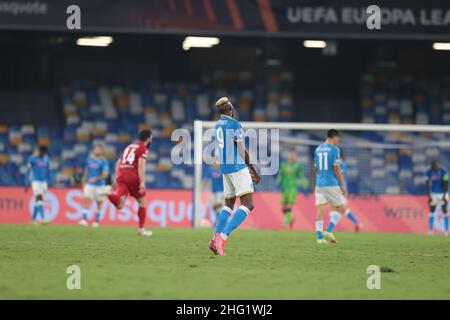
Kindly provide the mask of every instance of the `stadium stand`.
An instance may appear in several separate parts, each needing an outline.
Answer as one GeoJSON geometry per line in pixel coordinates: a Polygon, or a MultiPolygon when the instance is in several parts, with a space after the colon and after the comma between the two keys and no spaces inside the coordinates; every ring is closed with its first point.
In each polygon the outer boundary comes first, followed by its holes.
{"type": "MultiPolygon", "coordinates": [[[[182,127],[192,131],[194,119],[215,120],[212,104],[220,96],[227,95],[238,104],[238,117],[243,121],[292,121],[294,114],[293,74],[279,69],[257,77],[250,71],[237,73],[220,71],[204,76],[200,83],[151,83],[147,85],[113,85],[84,83],[60,86],[59,93],[64,119],[60,126],[44,126],[27,124],[12,126],[0,125],[0,185],[22,185],[28,158],[38,144],[49,145],[55,185],[66,187],[74,184],[73,175],[82,167],[93,141],[100,140],[106,143],[106,155],[113,168],[119,153],[134,137],[137,128],[151,126],[155,133],[150,154],[150,162],[147,168],[147,187],[162,189],[191,189],[193,182],[193,167],[188,165],[175,165],[169,160],[172,147],[171,134],[174,129],[182,127]]],[[[432,134],[366,133],[347,133],[344,145],[347,157],[349,189],[351,193],[419,194],[424,192],[424,172],[430,160],[436,158],[445,164],[449,163],[450,155],[449,149],[428,145],[424,148],[414,149],[409,147],[388,149],[376,148],[360,148],[355,146],[375,144],[408,144],[421,139],[426,142],[449,139],[449,134],[432,134]],[[371,180],[361,179],[361,172],[369,172],[371,180]]],[[[382,75],[364,74],[361,78],[361,121],[368,123],[399,123],[450,124],[450,98],[448,81],[434,82],[423,81],[415,86],[408,76],[387,78],[382,75]]],[[[312,176],[311,147],[300,143],[295,145],[301,163],[308,179],[312,176]]],[[[282,136],[318,141],[322,138],[313,132],[283,132],[282,136]]],[[[264,177],[257,190],[273,190],[276,177],[264,177]]],[[[281,150],[281,158],[285,156],[285,150],[281,150]]]]}
{"type": "Polygon", "coordinates": [[[135,138],[136,129],[149,125],[155,133],[150,154],[150,162],[147,168],[147,187],[165,189],[191,189],[193,168],[186,165],[173,166],[170,160],[170,153],[174,144],[171,140],[171,134],[174,129],[182,127],[191,130],[194,119],[213,120],[216,116],[212,107],[214,100],[223,95],[228,95],[239,104],[239,118],[243,120],[272,121],[286,121],[292,119],[293,96],[292,91],[292,74],[288,72],[273,72],[262,77],[255,78],[251,72],[230,73],[218,71],[197,84],[181,83],[166,83],[160,86],[155,82],[148,85],[130,86],[82,84],[63,86],[59,90],[65,121],[60,126],[52,127],[35,126],[28,124],[18,126],[0,126],[0,160],[1,164],[0,181],[1,185],[22,185],[27,160],[38,144],[49,145],[52,162],[52,168],[55,173],[54,181],[56,186],[69,186],[73,183],[72,175],[83,165],[93,141],[100,140],[106,143],[106,155],[113,167],[117,157],[127,144],[135,138]]]}

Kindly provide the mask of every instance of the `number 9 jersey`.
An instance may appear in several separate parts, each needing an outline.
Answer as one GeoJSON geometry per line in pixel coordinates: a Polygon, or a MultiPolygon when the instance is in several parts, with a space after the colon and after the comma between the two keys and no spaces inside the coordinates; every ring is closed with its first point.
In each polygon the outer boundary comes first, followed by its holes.
{"type": "Polygon", "coordinates": [[[219,120],[215,127],[215,136],[219,149],[219,156],[222,173],[227,174],[239,171],[247,167],[244,160],[239,153],[236,142],[243,141],[242,127],[238,121],[225,115],[221,115],[219,120]]]}

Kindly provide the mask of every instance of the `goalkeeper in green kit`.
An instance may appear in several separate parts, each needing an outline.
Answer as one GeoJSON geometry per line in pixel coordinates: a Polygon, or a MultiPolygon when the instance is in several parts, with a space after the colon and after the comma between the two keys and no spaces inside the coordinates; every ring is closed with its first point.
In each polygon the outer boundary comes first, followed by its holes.
{"type": "Polygon", "coordinates": [[[284,228],[292,228],[294,221],[292,211],[292,206],[296,203],[297,199],[299,181],[303,189],[306,189],[308,187],[308,183],[304,175],[303,170],[300,164],[296,163],[297,159],[297,155],[295,151],[290,151],[288,154],[288,160],[282,162],[280,167],[280,171],[277,180],[277,184],[281,185],[282,195],[282,208],[284,216],[284,228]]]}

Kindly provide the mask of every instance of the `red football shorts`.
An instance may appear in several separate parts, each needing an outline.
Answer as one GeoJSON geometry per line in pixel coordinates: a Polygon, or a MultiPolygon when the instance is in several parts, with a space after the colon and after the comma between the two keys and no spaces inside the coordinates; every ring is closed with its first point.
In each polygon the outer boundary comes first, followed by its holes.
{"type": "Polygon", "coordinates": [[[122,174],[117,178],[114,190],[115,194],[120,197],[130,195],[135,198],[141,198],[145,197],[145,190],[142,192],[139,191],[140,181],[139,176],[135,174],[122,174]]]}

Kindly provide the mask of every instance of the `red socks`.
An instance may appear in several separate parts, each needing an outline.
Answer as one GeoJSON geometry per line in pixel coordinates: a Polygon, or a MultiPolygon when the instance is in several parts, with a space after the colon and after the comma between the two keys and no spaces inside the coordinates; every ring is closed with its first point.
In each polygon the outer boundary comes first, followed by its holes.
{"type": "Polygon", "coordinates": [[[146,215],[146,208],[140,207],[139,206],[138,212],[139,224],[139,228],[143,228],[145,223],[146,215]]]}

